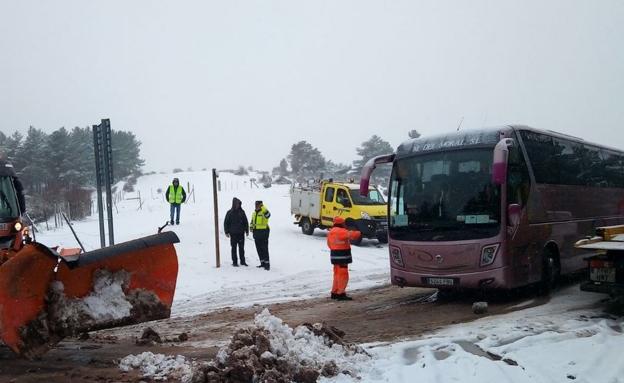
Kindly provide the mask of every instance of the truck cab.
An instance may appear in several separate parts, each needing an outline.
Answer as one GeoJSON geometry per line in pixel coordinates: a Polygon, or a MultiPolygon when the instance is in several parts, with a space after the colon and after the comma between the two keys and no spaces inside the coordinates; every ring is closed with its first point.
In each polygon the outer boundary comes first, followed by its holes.
{"type": "Polygon", "coordinates": [[[314,190],[294,189],[291,194],[291,210],[304,234],[311,235],[316,228],[327,229],[332,228],[334,217],[339,216],[345,218],[348,227],[361,232],[364,238],[376,239],[381,243],[387,243],[387,206],[382,194],[376,187],[370,187],[367,197],[359,194],[359,184],[328,181],[323,181],[314,190]]]}

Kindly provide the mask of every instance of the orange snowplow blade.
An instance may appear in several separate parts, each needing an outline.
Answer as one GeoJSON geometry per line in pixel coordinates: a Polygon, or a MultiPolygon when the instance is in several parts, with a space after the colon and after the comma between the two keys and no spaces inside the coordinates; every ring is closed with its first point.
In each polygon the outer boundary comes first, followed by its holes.
{"type": "Polygon", "coordinates": [[[4,343],[17,353],[30,358],[43,354],[64,337],[88,331],[137,323],[169,317],[177,280],[178,264],[174,244],[180,241],[174,232],[165,232],[75,256],[60,257],[50,249],[38,243],[26,245],[12,258],[0,266],[0,335],[4,343]]]}

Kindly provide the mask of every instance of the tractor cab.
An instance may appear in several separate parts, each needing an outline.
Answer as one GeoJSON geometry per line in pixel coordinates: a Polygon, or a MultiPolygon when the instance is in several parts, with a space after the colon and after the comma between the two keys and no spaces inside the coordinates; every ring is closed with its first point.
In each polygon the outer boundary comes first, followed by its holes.
{"type": "Polygon", "coordinates": [[[12,165],[4,161],[0,161],[0,250],[4,249],[8,249],[21,243],[24,228],[21,217],[25,207],[24,197],[21,183],[17,178],[12,165]]]}

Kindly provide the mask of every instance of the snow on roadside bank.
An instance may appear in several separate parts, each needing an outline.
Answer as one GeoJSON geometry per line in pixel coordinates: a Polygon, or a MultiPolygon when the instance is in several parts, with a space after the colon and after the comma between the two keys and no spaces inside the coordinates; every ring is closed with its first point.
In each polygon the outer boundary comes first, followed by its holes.
{"type": "MultiPolygon", "coordinates": [[[[469,383],[507,382],[520,383],[580,382],[587,383],[611,383],[624,382],[624,366],[620,350],[624,349],[624,319],[602,314],[601,295],[580,292],[576,285],[555,295],[548,304],[504,315],[484,318],[471,323],[452,326],[417,340],[370,348],[374,360],[362,375],[362,381],[395,382],[430,381],[444,382],[457,381],[469,383]]],[[[353,382],[343,377],[335,382],[353,382]]]]}
{"type": "MultiPolygon", "coordinates": [[[[249,180],[259,175],[238,176],[225,172],[220,173],[221,190],[219,194],[219,235],[221,246],[221,268],[216,268],[215,261],[214,226],[211,173],[198,171],[172,174],[154,174],[140,177],[135,187],[136,193],[126,193],[126,199],[117,203],[114,212],[115,236],[117,243],[153,234],[169,218],[169,206],[162,194],[175,175],[186,189],[188,181],[194,189],[194,194],[181,208],[181,224],[165,228],[179,235],[180,243],[175,245],[179,264],[179,273],[172,311],[172,316],[188,316],[228,306],[246,306],[329,295],[332,282],[332,272],[326,241],[326,232],[317,229],[312,236],[302,234],[300,228],[293,224],[294,219],[290,212],[290,185],[275,185],[270,188],[253,187],[249,180]],[[222,225],[225,214],[231,207],[233,196],[241,199],[247,216],[251,216],[254,200],[263,200],[272,214],[270,222],[271,231],[269,243],[271,270],[257,269],[258,259],[252,237],[245,238],[246,259],[250,267],[232,267],[230,257],[229,240],[224,234],[222,225]],[[137,198],[139,191],[143,202],[140,208],[137,198]]],[[[388,282],[389,275],[387,246],[377,247],[377,241],[366,241],[362,246],[354,249],[354,262],[351,266],[350,289],[374,287],[388,282]]],[[[74,223],[74,228],[87,250],[99,249],[99,232],[97,214],[74,223]]],[[[69,228],[66,226],[57,230],[45,231],[37,235],[37,240],[49,246],[76,247],[76,242],[69,228]]]]}

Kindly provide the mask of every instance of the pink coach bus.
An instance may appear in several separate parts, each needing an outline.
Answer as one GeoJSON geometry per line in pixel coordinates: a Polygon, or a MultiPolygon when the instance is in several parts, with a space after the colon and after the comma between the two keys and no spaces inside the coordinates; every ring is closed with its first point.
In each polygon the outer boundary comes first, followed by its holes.
{"type": "Polygon", "coordinates": [[[585,269],[583,258],[588,255],[572,246],[578,239],[594,233],[594,227],[624,224],[624,152],[606,147],[588,143],[581,139],[549,131],[544,131],[522,126],[506,126],[476,131],[461,131],[409,140],[400,145],[395,154],[374,158],[364,167],[360,187],[367,193],[371,173],[378,164],[392,163],[388,203],[389,247],[392,283],[401,286],[421,286],[445,289],[509,289],[540,282],[547,290],[552,287],[560,275],[585,269]]]}

